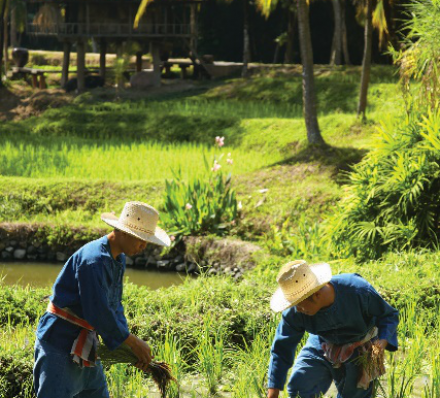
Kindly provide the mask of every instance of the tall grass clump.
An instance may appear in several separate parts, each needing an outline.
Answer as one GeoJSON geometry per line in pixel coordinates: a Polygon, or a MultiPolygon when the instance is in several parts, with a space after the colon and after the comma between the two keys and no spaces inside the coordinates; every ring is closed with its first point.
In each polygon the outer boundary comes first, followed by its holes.
{"type": "MultiPolygon", "coordinates": [[[[173,180],[166,180],[166,186],[164,194],[163,217],[164,222],[177,236],[190,235],[202,235],[212,233],[218,235],[224,235],[238,222],[238,204],[235,191],[232,187],[232,173],[224,174],[221,163],[222,156],[216,157],[211,167],[205,156],[205,166],[206,172],[197,177],[184,181],[180,171],[176,172],[173,180]]],[[[233,164],[229,153],[226,163],[233,164]]]]}
{"type": "Polygon", "coordinates": [[[440,192],[440,107],[426,112],[415,112],[403,117],[399,121],[384,123],[378,131],[377,138],[372,151],[360,163],[355,166],[349,176],[349,183],[335,215],[327,221],[326,233],[331,250],[338,256],[356,255],[362,258],[375,258],[390,250],[400,251],[416,247],[437,248],[440,232],[440,208],[438,200],[440,192]]]}

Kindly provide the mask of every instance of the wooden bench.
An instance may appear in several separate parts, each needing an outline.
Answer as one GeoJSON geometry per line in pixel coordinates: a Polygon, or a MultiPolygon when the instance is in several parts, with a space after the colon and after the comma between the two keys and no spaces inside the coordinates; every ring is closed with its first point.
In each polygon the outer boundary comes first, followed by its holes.
{"type": "Polygon", "coordinates": [[[45,76],[45,73],[60,73],[60,70],[48,70],[32,68],[20,67],[12,67],[12,77],[18,78],[22,78],[27,81],[28,76],[31,76],[32,82],[32,88],[46,89],[47,87],[45,76]]]}

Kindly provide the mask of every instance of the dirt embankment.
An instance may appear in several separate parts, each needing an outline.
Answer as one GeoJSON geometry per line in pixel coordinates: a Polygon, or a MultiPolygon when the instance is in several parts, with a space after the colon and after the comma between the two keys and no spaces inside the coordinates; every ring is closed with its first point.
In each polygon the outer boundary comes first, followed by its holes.
{"type": "Polygon", "coordinates": [[[12,88],[6,87],[0,88],[0,121],[17,121],[38,115],[49,108],[56,108],[61,107],[69,103],[73,100],[74,96],[67,94],[64,90],[58,89],[53,89],[32,91],[29,87],[13,85],[15,86],[12,88]]]}

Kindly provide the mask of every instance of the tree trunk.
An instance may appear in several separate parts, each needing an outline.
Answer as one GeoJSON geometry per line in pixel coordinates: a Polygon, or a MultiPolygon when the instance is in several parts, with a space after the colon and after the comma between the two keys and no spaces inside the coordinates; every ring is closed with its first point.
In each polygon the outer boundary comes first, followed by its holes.
{"type": "Polygon", "coordinates": [[[346,0],[341,0],[342,30],[342,45],[344,57],[344,61],[346,65],[351,65],[351,61],[348,49],[347,31],[346,22],[346,0]]]}
{"type": "Polygon", "coordinates": [[[6,10],[7,0],[0,0],[0,87],[4,86],[3,85],[3,57],[4,35],[4,18],[6,10]]]}
{"type": "Polygon", "coordinates": [[[248,76],[248,65],[250,61],[250,51],[249,28],[249,11],[248,0],[243,0],[243,9],[244,13],[243,16],[244,20],[243,25],[243,60],[242,77],[245,78],[248,76]]]}
{"type": "Polygon", "coordinates": [[[13,7],[11,10],[10,32],[10,40],[11,46],[12,48],[17,47],[17,24],[16,17],[17,19],[16,11],[16,7],[13,7]]]}
{"type": "Polygon", "coordinates": [[[4,68],[5,78],[7,78],[7,74],[9,66],[9,56],[8,51],[9,33],[8,25],[9,17],[9,5],[7,0],[6,2],[7,4],[4,16],[4,49],[3,47],[4,55],[4,68]]]}
{"type": "Polygon", "coordinates": [[[288,64],[293,64],[294,60],[293,58],[294,52],[293,50],[294,48],[295,22],[296,22],[296,13],[291,5],[288,9],[288,18],[287,39],[286,44],[285,63],[288,64]]]}
{"type": "Polygon", "coordinates": [[[309,144],[322,145],[326,145],[321,135],[317,118],[317,107],[314,82],[313,52],[310,32],[308,6],[306,0],[298,0],[299,43],[300,42],[301,57],[303,68],[303,75],[302,79],[303,85],[303,107],[307,132],[307,136],[309,144]]]}
{"type": "Polygon", "coordinates": [[[358,117],[362,115],[362,118],[365,119],[366,117],[367,97],[370,78],[371,66],[372,44],[372,32],[373,28],[372,23],[373,0],[366,0],[367,4],[367,11],[365,24],[364,39],[364,50],[362,67],[361,84],[358,108],[358,112],[357,113],[358,117]]]}
{"type": "Polygon", "coordinates": [[[342,65],[342,9],[341,5],[340,0],[332,0],[334,16],[334,32],[333,39],[332,52],[330,62],[331,65],[342,65]]]}

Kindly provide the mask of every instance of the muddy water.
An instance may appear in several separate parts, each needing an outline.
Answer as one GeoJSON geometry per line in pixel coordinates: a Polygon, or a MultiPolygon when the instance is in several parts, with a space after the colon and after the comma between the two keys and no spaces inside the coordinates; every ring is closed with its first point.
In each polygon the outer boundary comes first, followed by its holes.
{"type": "MultiPolygon", "coordinates": [[[[55,280],[63,265],[59,264],[29,263],[0,263],[0,279],[4,279],[4,283],[9,285],[18,284],[22,286],[30,285],[36,287],[44,287],[51,286],[55,280]]],[[[183,282],[185,275],[173,272],[165,273],[155,271],[131,269],[127,269],[125,273],[125,277],[128,281],[141,286],[146,286],[154,290],[163,287],[168,287],[174,285],[178,285],[183,282]]]]}

